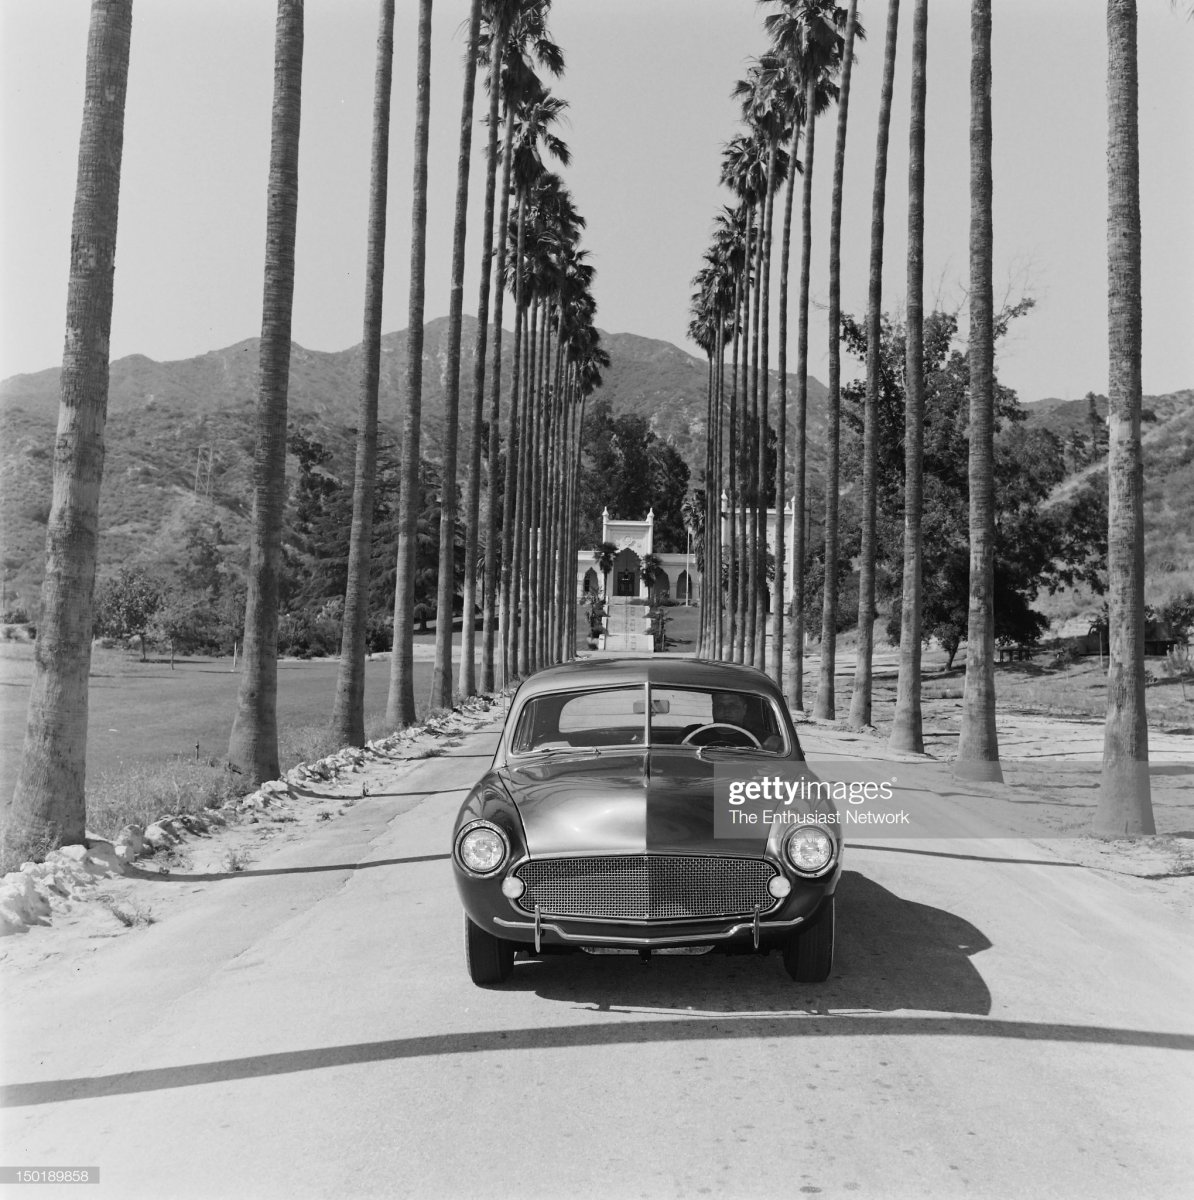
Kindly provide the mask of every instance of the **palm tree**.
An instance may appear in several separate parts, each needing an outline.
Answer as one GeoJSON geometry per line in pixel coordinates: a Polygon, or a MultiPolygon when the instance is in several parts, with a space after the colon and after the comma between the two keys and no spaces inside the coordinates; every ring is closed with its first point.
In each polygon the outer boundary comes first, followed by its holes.
{"type": "Polygon", "coordinates": [[[874,172],[867,314],[867,370],[862,459],[862,506],[856,665],[848,724],[856,729],[870,725],[872,714],[872,672],[875,595],[876,526],[877,405],[880,386],[881,359],[882,279],[886,172],[897,41],[899,0],[889,0],[874,172]]]}
{"type": "Polygon", "coordinates": [[[254,783],[275,778],[279,773],[276,712],[278,593],[285,492],[286,432],[298,187],[298,165],[304,18],[302,0],[279,0],[275,44],[275,64],[266,240],[267,245],[258,382],[257,437],[253,472],[254,496],[245,623],[243,670],[228,750],[228,761],[254,783]]]}
{"type": "MultiPolygon", "coordinates": [[[[480,501],[482,466],[482,441],[490,292],[492,277],[493,239],[496,193],[501,68],[506,34],[495,26],[497,12],[505,13],[505,6],[499,6],[496,12],[482,13],[491,20],[485,37],[488,43],[482,50],[488,61],[486,84],[489,94],[487,126],[486,178],[482,241],[480,292],[474,353],[473,397],[468,421],[467,442],[469,453],[466,469],[465,498],[465,550],[461,657],[458,687],[463,698],[476,692],[475,646],[475,621],[469,618],[476,608],[478,567],[481,541],[480,501]]],[[[492,640],[489,644],[489,675],[485,670],[486,653],[483,636],[481,691],[492,692],[492,640]]],[[[501,344],[501,328],[495,327],[495,343],[501,344]]],[[[486,554],[486,572],[490,555],[486,554]]]]}
{"type": "MultiPolygon", "coordinates": [[[[482,0],[472,0],[467,40],[460,131],[449,310],[445,383],[445,424],[439,550],[436,635],[431,698],[431,707],[446,708],[453,704],[452,639],[456,573],[457,473],[457,450],[460,397],[460,364],[467,215],[476,68],[482,0]]],[[[462,655],[465,651],[463,629],[474,627],[472,607],[462,611],[462,655]]]]}
{"type": "MultiPolygon", "coordinates": [[[[496,642],[501,596],[508,599],[501,615],[503,681],[509,678],[507,635],[510,629],[508,598],[510,550],[505,537],[510,522],[503,522],[499,554],[497,476],[500,445],[500,403],[502,384],[502,323],[513,157],[515,111],[523,101],[542,87],[531,68],[531,60],[557,77],[564,70],[563,54],[550,38],[546,20],[551,0],[493,0],[486,37],[501,43],[499,79],[504,110],[501,199],[497,236],[497,287],[494,304],[494,362],[491,380],[488,457],[491,477],[486,509],[486,541],[481,688],[488,693],[494,689],[496,642]],[[500,567],[502,587],[497,586],[500,567]]],[[[507,458],[515,451],[516,421],[512,421],[507,458]]],[[[504,494],[501,509],[505,514],[504,494]]]]}
{"type": "Polygon", "coordinates": [[[758,504],[757,458],[754,453],[754,435],[757,430],[758,404],[758,359],[759,259],[761,244],[756,219],[759,202],[767,186],[766,157],[759,139],[740,135],[726,145],[722,158],[721,181],[732,189],[744,208],[743,317],[743,338],[750,338],[753,373],[747,363],[748,353],[745,340],[742,347],[743,382],[737,440],[738,518],[738,576],[733,604],[738,616],[738,637],[733,649],[734,662],[754,661],[757,611],[752,599],[758,575],[752,535],[756,526],[747,517],[758,504]],[[748,396],[751,400],[750,417],[746,409],[748,396]]]}
{"type": "Polygon", "coordinates": [[[924,164],[927,61],[927,0],[916,0],[913,20],[912,73],[909,170],[908,261],[905,386],[905,525],[899,674],[896,706],[889,744],[893,750],[922,753],[924,749],[922,727],[921,691],[922,589],[923,429],[925,400],[923,283],[924,265],[924,164]]]}
{"type": "Polygon", "coordinates": [[[412,204],[407,366],[403,402],[403,433],[398,510],[397,551],[392,656],[386,721],[393,729],[408,726],[416,720],[413,680],[413,616],[419,485],[426,244],[432,0],[420,0],[416,82],[416,113],[412,204]]]}
{"type": "Polygon", "coordinates": [[[131,0],[93,0],[88,40],[84,104],[73,217],[59,423],[54,449],[52,502],[47,527],[47,549],[42,604],[21,763],[15,792],[4,808],[3,857],[9,865],[44,855],[47,850],[85,840],[84,783],[92,619],[109,369],[109,343],[131,25],[131,0]]]}
{"type": "Polygon", "coordinates": [[[811,215],[816,119],[837,92],[827,81],[840,64],[844,46],[845,11],[825,0],[781,0],[781,10],[768,16],[764,23],[776,52],[787,57],[804,88],[803,112],[805,145],[803,166],[802,213],[803,230],[801,278],[798,304],[796,426],[796,467],[794,487],[794,567],[796,571],[792,610],[792,629],[788,691],[791,704],[798,710],[803,708],[803,641],[806,432],[807,408],[808,304],[811,245],[811,215]]]}
{"type": "Polygon", "coordinates": [[[525,396],[529,395],[531,363],[523,373],[523,340],[529,345],[528,307],[531,299],[525,273],[527,205],[536,182],[545,170],[542,158],[544,148],[566,166],[571,159],[567,145],[551,131],[551,126],[560,120],[568,105],[535,80],[533,88],[528,86],[515,113],[509,149],[517,207],[516,225],[512,235],[515,243],[513,279],[515,302],[514,356],[511,387],[510,426],[503,518],[501,619],[504,647],[503,661],[504,677],[508,682],[512,668],[524,674],[529,668],[529,648],[526,640],[529,599],[519,566],[526,552],[527,450],[525,432],[527,427],[525,396]],[[521,598],[524,619],[520,622],[512,619],[521,598]]]}
{"type": "Polygon", "coordinates": [[[1110,661],[1101,787],[1094,828],[1102,834],[1119,836],[1155,833],[1151,801],[1144,663],[1143,472],[1141,446],[1141,354],[1142,336],[1136,8],[1134,0],[1107,0],[1108,69],[1108,155],[1109,473],[1108,579],[1110,661]]]}
{"type": "Polygon", "coordinates": [[[993,246],[991,148],[991,0],[971,0],[971,109],[970,338],[969,343],[970,405],[969,493],[970,497],[970,577],[966,667],[961,731],[954,773],[961,778],[1002,782],[995,718],[993,578],[994,545],[993,450],[994,421],[994,315],[992,265],[993,246]]]}
{"type": "Polygon", "coordinates": [[[377,431],[388,176],[388,153],[393,52],[394,0],[381,0],[375,75],[367,245],[365,308],[352,516],[340,664],[332,717],[332,734],[341,745],[363,746],[365,739],[364,704],[366,640],[377,448],[377,431]]]}
{"type": "Polygon", "coordinates": [[[858,32],[856,18],[857,0],[850,0],[846,22],[839,94],[830,226],[829,299],[829,388],[827,422],[827,464],[825,496],[825,565],[822,614],[820,673],[814,715],[822,719],[833,720],[835,716],[834,677],[835,673],[838,584],[840,413],[840,263],[841,217],[849,96],[855,38],[858,32]]]}

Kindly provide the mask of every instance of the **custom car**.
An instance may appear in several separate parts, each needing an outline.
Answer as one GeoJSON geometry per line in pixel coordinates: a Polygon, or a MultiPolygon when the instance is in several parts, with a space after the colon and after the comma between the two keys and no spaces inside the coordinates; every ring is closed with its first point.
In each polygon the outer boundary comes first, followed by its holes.
{"type": "Polygon", "coordinates": [[[605,953],[779,952],[789,976],[805,983],[825,980],[832,967],[835,931],[834,898],[843,858],[835,809],[824,800],[788,804],[783,821],[736,826],[726,810],[727,780],[758,778],[773,772],[810,776],[783,695],[770,678],[749,666],[685,659],[590,659],[543,670],[526,679],[513,697],[492,765],[467,796],[455,823],[450,854],[464,913],[465,960],[473,983],[487,987],[509,979],[518,955],[533,957],[570,950],[605,953]]]}

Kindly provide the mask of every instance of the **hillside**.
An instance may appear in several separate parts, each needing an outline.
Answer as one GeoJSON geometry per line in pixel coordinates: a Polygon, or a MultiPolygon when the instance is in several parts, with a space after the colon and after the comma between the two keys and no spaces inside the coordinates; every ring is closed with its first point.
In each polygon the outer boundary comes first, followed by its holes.
{"type": "MultiPolygon", "coordinates": [[[[209,515],[219,519],[230,549],[242,553],[247,542],[258,342],[252,339],[187,360],[160,363],[136,354],[111,364],[107,455],[101,507],[101,574],[128,560],[169,566],[177,563],[182,532],[197,506],[210,504],[209,515]],[[196,465],[203,447],[212,448],[210,500],[195,495],[196,465]]],[[[4,606],[35,601],[43,567],[45,524],[49,509],[52,447],[58,407],[59,370],[53,369],[0,381],[0,529],[4,606]]],[[[1146,552],[1151,597],[1194,585],[1194,390],[1145,398],[1146,552]]],[[[656,433],[676,446],[698,480],[703,467],[707,374],[706,361],[666,342],[620,333],[601,335],[612,360],[601,391],[615,412],[645,415],[656,433]]],[[[326,445],[344,473],[351,469],[361,347],[335,352],[310,351],[296,345],[292,352],[290,425],[326,445]]],[[[428,457],[438,457],[443,428],[447,321],[443,317],[427,324],[424,347],[423,443],[428,457]]],[[[384,336],[380,401],[382,430],[398,442],[398,401],[406,364],[406,333],[396,332],[384,336]]],[[[809,379],[809,496],[814,540],[821,507],[825,387],[809,379]]],[[[1030,424],[1038,424],[1062,436],[1088,429],[1089,409],[1086,400],[1046,400],[1025,406],[1030,424]]],[[[463,379],[471,385],[475,320],[465,318],[463,379]]],[[[853,482],[843,479],[843,518],[857,506],[853,482]]],[[[1043,606],[1060,614],[1087,598],[1071,596],[1043,606]]],[[[1071,477],[1059,494],[1075,486],[1097,466],[1071,477]]],[[[504,358],[507,374],[512,355],[512,336],[506,333],[504,358]]],[[[293,459],[288,466],[288,480],[297,476],[293,459]]]]}
{"type": "MultiPolygon", "coordinates": [[[[162,363],[136,354],[111,363],[105,473],[101,503],[101,574],[123,561],[174,564],[183,520],[199,501],[195,493],[196,467],[202,447],[212,447],[211,503],[231,544],[243,546],[247,535],[258,343],[254,338],[191,359],[162,363]]],[[[50,493],[51,455],[59,401],[58,368],[0,381],[0,544],[3,548],[3,594],[5,605],[33,602],[40,583],[50,493]]],[[[707,376],[705,361],[668,343],[625,334],[602,334],[611,361],[602,391],[616,413],[633,412],[647,417],[658,436],[672,441],[696,475],[702,468],[707,376]]],[[[361,354],[360,346],[337,352],[310,351],[296,344],[291,352],[290,425],[321,441],[346,468],[351,463],[361,354]]],[[[427,457],[438,457],[443,433],[447,319],[427,323],[424,344],[423,447],[427,457]]],[[[399,396],[406,369],[406,332],[384,335],[379,403],[382,428],[397,442],[399,396]]],[[[824,386],[810,378],[810,439],[816,441],[823,423],[824,386]]],[[[470,394],[476,321],[465,317],[462,377],[470,394]]],[[[503,355],[507,382],[514,338],[506,332],[503,355]]],[[[294,460],[288,464],[288,479],[295,479],[294,460]]]]}

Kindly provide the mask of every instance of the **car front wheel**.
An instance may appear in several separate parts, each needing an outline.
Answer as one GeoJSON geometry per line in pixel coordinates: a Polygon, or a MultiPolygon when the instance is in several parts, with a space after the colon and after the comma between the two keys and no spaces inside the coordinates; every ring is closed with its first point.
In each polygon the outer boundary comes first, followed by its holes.
{"type": "Polygon", "coordinates": [[[477,925],[465,914],[464,937],[466,962],[469,975],[473,983],[479,986],[487,986],[504,982],[512,973],[516,946],[512,942],[496,937],[477,925]]]}
{"type": "Polygon", "coordinates": [[[783,950],[784,966],[791,978],[798,982],[822,983],[829,977],[833,962],[835,934],[835,897],[831,895],[821,905],[812,924],[802,927],[788,938],[783,950]]]}

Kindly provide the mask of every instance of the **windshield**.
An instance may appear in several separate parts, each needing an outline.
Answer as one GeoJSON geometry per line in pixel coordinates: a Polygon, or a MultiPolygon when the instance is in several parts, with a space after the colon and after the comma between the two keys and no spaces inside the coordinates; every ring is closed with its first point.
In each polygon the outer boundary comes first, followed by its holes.
{"type": "Polygon", "coordinates": [[[527,701],[520,712],[509,749],[516,755],[581,749],[591,751],[618,747],[673,746],[740,748],[779,755],[789,754],[789,739],[782,716],[769,696],[747,691],[643,685],[632,687],[577,690],[540,695],[527,701]]]}

